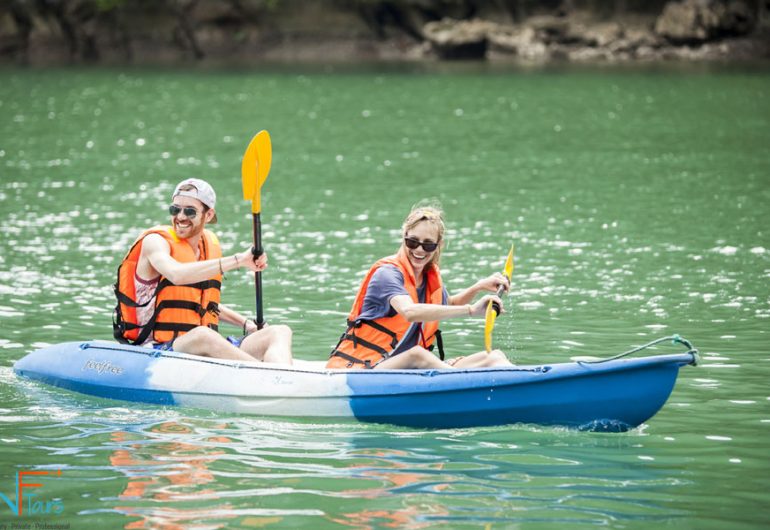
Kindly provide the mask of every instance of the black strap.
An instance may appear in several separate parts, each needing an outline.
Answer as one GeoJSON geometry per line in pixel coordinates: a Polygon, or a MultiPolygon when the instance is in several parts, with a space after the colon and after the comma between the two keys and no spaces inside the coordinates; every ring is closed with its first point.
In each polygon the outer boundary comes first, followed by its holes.
{"type": "Polygon", "coordinates": [[[347,360],[352,364],[363,364],[365,369],[372,369],[373,367],[370,360],[362,360],[337,350],[336,350],[331,353],[330,357],[338,356],[347,360]]]}
{"type": "Polygon", "coordinates": [[[443,346],[443,342],[441,332],[438,328],[434,334],[435,339],[435,343],[430,345],[431,346],[427,349],[432,352],[437,347],[439,353],[439,357],[442,362],[445,358],[445,355],[443,346]]]}
{"type": "Polygon", "coordinates": [[[365,340],[355,336],[354,334],[346,334],[343,336],[343,340],[350,340],[354,343],[354,347],[360,345],[377,352],[378,353],[387,358],[389,356],[389,352],[383,348],[377,345],[365,340]]]}
{"type": "Polygon", "coordinates": [[[113,317],[113,337],[120,343],[134,345],[142,345],[149,336],[153,329],[152,325],[155,320],[156,313],[155,312],[149,322],[143,326],[125,321],[122,316],[119,303],[116,307],[113,317]],[[132,341],[125,337],[125,332],[140,328],[142,329],[136,340],[132,341]]]}
{"type": "Polygon", "coordinates": [[[183,309],[192,311],[201,316],[207,312],[202,307],[200,303],[182,300],[164,300],[156,305],[156,312],[160,312],[165,309],[183,309]]]}
{"type": "Polygon", "coordinates": [[[445,357],[445,354],[443,346],[443,341],[442,337],[441,330],[437,329],[435,333],[435,337],[436,343],[439,353],[440,360],[444,361],[445,357]]]}
{"type": "Polygon", "coordinates": [[[362,324],[365,324],[381,332],[386,334],[391,337],[391,349],[395,349],[398,344],[398,338],[396,333],[375,321],[370,321],[362,321],[362,324]]]}
{"type": "Polygon", "coordinates": [[[358,319],[353,321],[349,320],[347,322],[349,328],[359,328],[363,325],[369,326],[391,337],[391,348],[394,349],[398,344],[398,338],[395,332],[373,320],[364,320],[358,319]]]}
{"type": "Polygon", "coordinates": [[[154,316],[145,326],[142,326],[142,330],[134,343],[136,345],[142,345],[150,335],[152,333],[153,329],[154,320],[154,316]]]}
{"type": "Polygon", "coordinates": [[[197,324],[181,323],[174,323],[156,322],[153,327],[154,331],[164,331],[183,332],[187,332],[199,326],[197,324]]]}
{"type": "Polygon", "coordinates": [[[124,293],[119,291],[117,283],[114,286],[114,291],[118,302],[130,307],[140,308],[141,307],[146,307],[149,303],[154,301],[154,297],[151,298],[146,302],[142,304],[139,304],[124,293]]]}
{"type": "Polygon", "coordinates": [[[207,280],[195,283],[187,284],[183,284],[179,285],[171,283],[166,277],[162,277],[160,281],[158,286],[158,290],[169,286],[184,287],[189,287],[201,290],[211,289],[213,288],[221,290],[221,282],[217,280],[207,280]]]}

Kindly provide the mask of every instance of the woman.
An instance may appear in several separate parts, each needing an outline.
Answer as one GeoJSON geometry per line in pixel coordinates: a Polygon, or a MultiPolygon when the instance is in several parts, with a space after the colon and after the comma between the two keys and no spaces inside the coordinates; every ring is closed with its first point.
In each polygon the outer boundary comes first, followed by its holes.
{"type": "Polygon", "coordinates": [[[487,295],[472,304],[475,294],[484,291],[496,292],[500,285],[507,291],[510,283],[502,274],[498,273],[481,280],[469,288],[453,296],[449,296],[442,283],[438,266],[445,229],[441,209],[433,206],[417,206],[410,212],[402,226],[403,241],[397,254],[380,260],[374,264],[363,281],[348,319],[348,327],[331,356],[326,368],[370,368],[381,369],[436,368],[440,369],[482,367],[512,365],[501,351],[481,352],[444,362],[429,351],[435,340],[441,348],[439,325],[441,319],[484,315],[489,301],[496,301],[502,308],[502,301],[495,295],[487,295]]]}

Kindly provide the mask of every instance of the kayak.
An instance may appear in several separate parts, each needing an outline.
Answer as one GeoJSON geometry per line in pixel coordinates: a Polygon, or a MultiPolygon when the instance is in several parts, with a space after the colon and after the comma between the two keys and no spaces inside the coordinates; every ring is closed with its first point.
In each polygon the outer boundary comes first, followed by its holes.
{"type": "Polygon", "coordinates": [[[637,358],[616,358],[524,366],[445,370],[325,370],[325,362],[296,360],[293,366],[266,363],[223,360],[102,341],[58,343],[32,352],[16,362],[13,370],[20,376],[84,394],[125,401],[199,408],[237,414],[313,418],[354,418],[360,421],[419,428],[451,428],[525,423],[566,426],[590,430],[622,431],[638,426],[656,414],[670,397],[681,366],[696,364],[697,351],[637,358]]]}

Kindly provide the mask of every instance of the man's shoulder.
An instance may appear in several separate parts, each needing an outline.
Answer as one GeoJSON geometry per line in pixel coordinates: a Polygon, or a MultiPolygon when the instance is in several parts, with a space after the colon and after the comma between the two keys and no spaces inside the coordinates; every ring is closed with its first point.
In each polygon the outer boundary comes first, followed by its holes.
{"type": "Polygon", "coordinates": [[[154,250],[166,250],[170,249],[170,242],[174,237],[170,234],[161,230],[148,230],[143,235],[141,239],[143,249],[154,250]]]}

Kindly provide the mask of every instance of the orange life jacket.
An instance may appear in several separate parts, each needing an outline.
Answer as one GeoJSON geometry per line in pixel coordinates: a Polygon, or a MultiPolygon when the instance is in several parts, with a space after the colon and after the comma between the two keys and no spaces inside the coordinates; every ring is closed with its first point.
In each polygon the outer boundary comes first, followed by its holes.
{"type": "Polygon", "coordinates": [[[180,262],[193,262],[221,258],[221,249],[217,236],[205,229],[198,245],[199,256],[196,260],[195,252],[186,239],[179,239],[171,226],[157,226],[143,232],[131,247],[118,269],[118,277],[114,289],[118,301],[113,320],[114,337],[121,343],[143,344],[152,332],[154,342],[168,342],[196,327],[202,325],[217,330],[222,275],[218,275],[208,280],[188,285],[175,285],[161,275],[155,294],[155,308],[153,316],[143,327],[138,324],[136,308],[147,304],[136,304],[135,276],[144,238],[150,234],[159,234],[169,243],[171,257],[180,262]]]}
{"type": "MultiPolygon", "coordinates": [[[[326,368],[350,368],[359,363],[368,369],[391,355],[414,326],[421,326],[419,344],[427,349],[431,349],[435,338],[438,337],[439,349],[442,350],[438,321],[411,323],[398,313],[393,316],[369,320],[359,319],[370,281],[377,269],[384,265],[392,265],[398,268],[404,277],[404,287],[414,302],[419,303],[415,276],[411,264],[403,253],[381,259],[374,264],[365,277],[360,287],[347,320],[347,329],[331,354],[326,368]]],[[[426,284],[425,303],[443,304],[443,287],[438,267],[434,264],[427,267],[424,272],[426,284]]]]}

